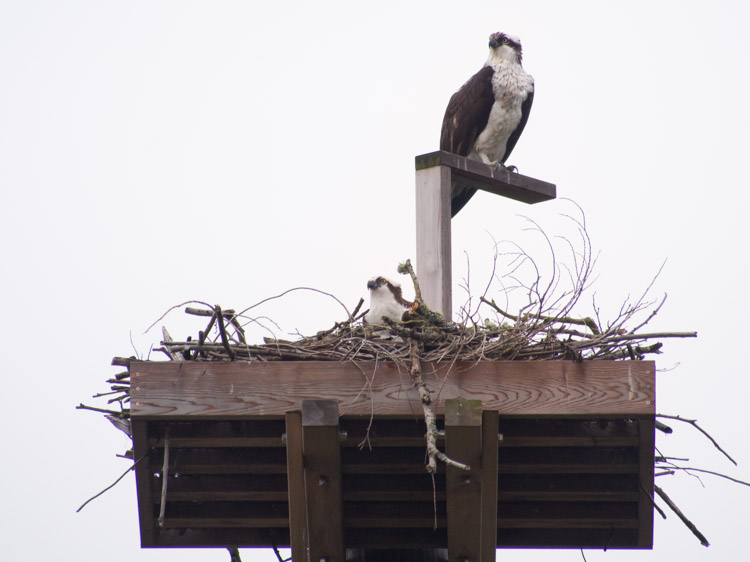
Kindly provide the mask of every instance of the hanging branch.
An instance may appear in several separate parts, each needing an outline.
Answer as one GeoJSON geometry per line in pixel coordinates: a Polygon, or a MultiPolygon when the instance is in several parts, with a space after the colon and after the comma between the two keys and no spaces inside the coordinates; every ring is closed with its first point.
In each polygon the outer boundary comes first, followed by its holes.
{"type": "Polygon", "coordinates": [[[105,488],[97,494],[90,498],[81,505],[76,511],[76,513],[80,512],[86,505],[95,499],[99,497],[111,489],[123,479],[130,471],[134,470],[137,465],[143,460],[149,456],[149,451],[143,455],[137,460],[120,476],[110,485],[105,488]]]}
{"type": "Polygon", "coordinates": [[[410,355],[411,359],[410,374],[414,385],[419,395],[423,410],[427,431],[426,435],[428,459],[427,471],[432,474],[436,474],[437,468],[436,461],[438,460],[450,466],[464,470],[470,470],[470,466],[453,460],[439,450],[436,443],[438,433],[435,415],[432,406],[432,400],[428,389],[422,378],[421,368],[418,350],[418,343],[414,340],[410,340],[410,355]]]}
{"type": "Polygon", "coordinates": [[[655,485],[654,486],[654,490],[661,498],[699,540],[703,546],[709,547],[709,543],[706,538],[697,528],[681,511],[661,488],[655,485]]]}
{"type": "Polygon", "coordinates": [[[657,414],[656,417],[678,420],[691,425],[694,427],[710,440],[713,445],[737,467],[737,462],[726,452],[710,434],[703,429],[697,424],[697,420],[693,419],[688,419],[678,416],[657,414]]]}

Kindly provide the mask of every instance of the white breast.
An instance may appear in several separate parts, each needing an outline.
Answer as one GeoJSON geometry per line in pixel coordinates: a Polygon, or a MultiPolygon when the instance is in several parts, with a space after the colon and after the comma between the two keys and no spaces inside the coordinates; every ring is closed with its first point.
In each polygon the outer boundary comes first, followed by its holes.
{"type": "Polygon", "coordinates": [[[369,324],[376,325],[383,325],[382,317],[386,317],[395,321],[400,321],[406,309],[395,300],[391,292],[386,287],[382,287],[370,291],[370,310],[365,317],[365,321],[369,324]]]}
{"type": "Polygon", "coordinates": [[[474,149],[470,156],[489,164],[503,163],[508,139],[519,124],[522,116],[522,104],[533,90],[534,84],[532,76],[526,73],[519,64],[501,63],[496,63],[491,65],[495,71],[492,80],[493,91],[496,99],[492,107],[487,125],[475,142],[474,149]]]}

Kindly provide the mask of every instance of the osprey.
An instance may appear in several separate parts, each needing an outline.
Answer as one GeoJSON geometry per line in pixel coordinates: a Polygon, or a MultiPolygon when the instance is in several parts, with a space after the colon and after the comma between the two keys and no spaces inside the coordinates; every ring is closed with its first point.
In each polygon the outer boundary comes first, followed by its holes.
{"type": "Polygon", "coordinates": [[[406,301],[402,296],[402,291],[399,284],[384,277],[378,276],[368,281],[367,285],[370,295],[370,311],[365,315],[364,320],[367,324],[376,325],[383,325],[382,317],[386,317],[394,321],[402,321],[408,313],[414,310],[415,306],[414,302],[406,301]]]}
{"type": "MultiPolygon", "coordinates": [[[[522,69],[522,49],[520,39],[512,35],[498,32],[489,36],[489,56],[482,69],[473,76],[451,97],[445,113],[441,132],[440,149],[492,165],[502,167],[513,149],[527,121],[534,95],[534,79],[522,69]]],[[[474,194],[476,189],[453,185],[451,195],[451,212],[454,217],[474,194]]]]}

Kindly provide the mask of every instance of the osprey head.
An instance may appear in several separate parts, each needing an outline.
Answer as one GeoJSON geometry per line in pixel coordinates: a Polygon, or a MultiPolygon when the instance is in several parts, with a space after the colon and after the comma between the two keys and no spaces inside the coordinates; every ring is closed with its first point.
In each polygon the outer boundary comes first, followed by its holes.
{"type": "Polygon", "coordinates": [[[414,304],[403,299],[401,286],[396,282],[388,279],[382,276],[378,276],[369,280],[367,284],[370,294],[370,310],[366,315],[364,319],[366,323],[374,325],[382,325],[382,318],[385,317],[395,321],[401,321],[405,313],[414,304]]]}
{"type": "Polygon", "coordinates": [[[520,39],[517,36],[501,32],[491,33],[489,39],[490,59],[509,59],[516,60],[520,65],[522,58],[522,47],[520,39]]]}
{"type": "Polygon", "coordinates": [[[388,287],[394,294],[397,289],[400,295],[400,287],[399,283],[390,280],[382,276],[378,276],[367,281],[367,288],[371,291],[376,290],[382,287],[388,287]]]}

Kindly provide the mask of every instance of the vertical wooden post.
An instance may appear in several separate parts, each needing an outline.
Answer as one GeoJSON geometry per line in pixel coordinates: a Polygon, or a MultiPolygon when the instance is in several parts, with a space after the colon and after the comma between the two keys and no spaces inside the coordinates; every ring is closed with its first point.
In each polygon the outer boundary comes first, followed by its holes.
{"type": "Polygon", "coordinates": [[[428,307],[443,314],[447,321],[452,317],[451,248],[451,168],[440,165],[416,171],[416,251],[417,271],[423,298],[428,307]]]}
{"type": "Polygon", "coordinates": [[[638,421],[639,427],[639,457],[640,472],[639,477],[641,490],[638,503],[639,515],[638,544],[639,548],[653,548],[653,511],[654,475],[655,427],[655,416],[640,417],[638,421]]]}
{"type": "MultiPolygon", "coordinates": [[[[149,459],[144,459],[145,468],[136,469],[136,481],[141,542],[142,546],[154,546],[158,531],[155,525],[153,509],[151,472],[149,468],[149,459]]],[[[148,443],[148,421],[133,419],[131,423],[134,445],[134,458],[138,459],[151,453],[148,443]]]]}
{"type": "Polygon", "coordinates": [[[338,404],[336,400],[303,400],[302,405],[302,430],[307,518],[307,546],[310,562],[344,562],[345,556],[343,536],[343,507],[338,416],[338,404]]]}
{"type": "Polygon", "coordinates": [[[300,411],[290,411],[285,414],[286,426],[286,444],[289,516],[290,536],[290,543],[293,562],[305,562],[307,523],[303,458],[302,427],[302,417],[300,411]]]}
{"type": "Polygon", "coordinates": [[[446,495],[448,552],[450,562],[481,562],[482,480],[481,476],[482,418],[481,400],[448,399],[445,403],[446,454],[455,461],[470,465],[471,470],[466,471],[450,466],[446,467],[446,495]]]}
{"type": "Polygon", "coordinates": [[[498,453],[499,413],[494,410],[482,411],[481,496],[481,531],[480,542],[481,558],[482,562],[495,562],[497,543],[498,485],[498,453]]]}

